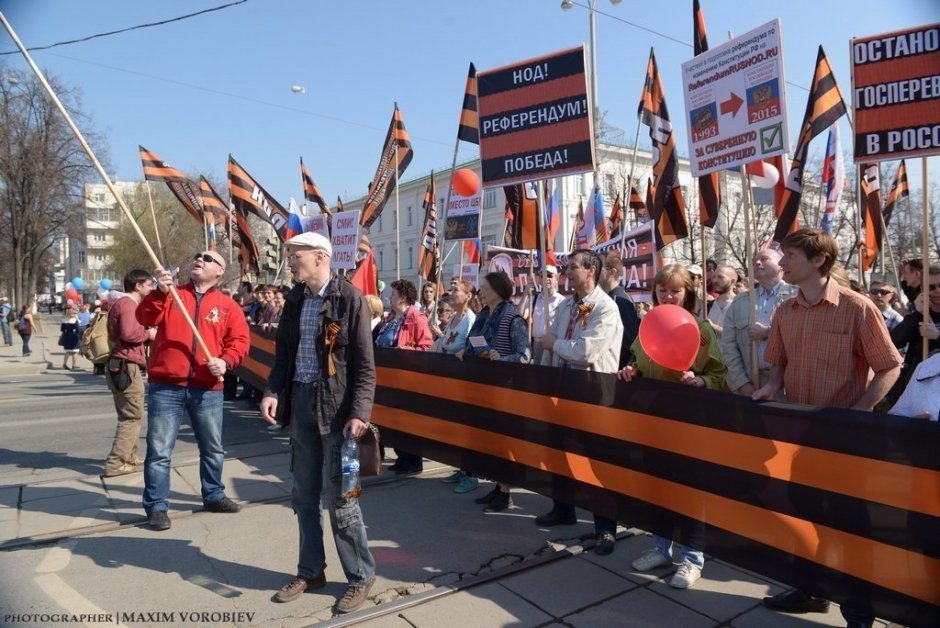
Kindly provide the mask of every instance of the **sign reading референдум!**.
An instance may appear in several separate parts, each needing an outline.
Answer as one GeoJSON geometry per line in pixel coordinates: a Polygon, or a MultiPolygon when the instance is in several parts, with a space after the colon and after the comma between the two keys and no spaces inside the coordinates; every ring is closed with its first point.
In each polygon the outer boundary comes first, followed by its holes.
{"type": "Polygon", "coordinates": [[[701,176],[719,170],[733,168],[761,159],[772,157],[789,151],[787,127],[785,82],[782,55],[780,22],[776,19],[705,52],[682,64],[684,91],[691,154],[690,167],[693,176],[701,176]]]}
{"type": "Polygon", "coordinates": [[[581,46],[478,74],[478,108],[480,120],[480,149],[483,186],[509,185],[567,174],[594,171],[591,107],[587,93],[584,54],[585,49],[581,46]]]}
{"type": "Polygon", "coordinates": [[[904,30],[851,40],[852,101],[855,116],[854,137],[854,156],[857,163],[940,154],[940,22],[904,30]]]}

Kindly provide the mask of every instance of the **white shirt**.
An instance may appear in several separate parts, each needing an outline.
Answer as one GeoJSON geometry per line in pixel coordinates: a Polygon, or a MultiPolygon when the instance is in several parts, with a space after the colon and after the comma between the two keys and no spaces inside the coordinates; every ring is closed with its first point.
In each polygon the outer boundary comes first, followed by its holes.
{"type": "MultiPolygon", "coordinates": [[[[533,301],[533,306],[532,319],[533,323],[532,328],[532,333],[535,338],[541,338],[546,332],[546,327],[544,319],[544,306],[540,298],[542,293],[538,293],[533,301]]],[[[556,291],[548,300],[549,310],[549,329],[553,323],[558,307],[566,298],[556,291]]]]}
{"type": "Polygon", "coordinates": [[[890,413],[903,416],[916,417],[926,413],[931,421],[940,421],[940,352],[935,354],[919,364],[914,371],[905,389],[890,413]]]}

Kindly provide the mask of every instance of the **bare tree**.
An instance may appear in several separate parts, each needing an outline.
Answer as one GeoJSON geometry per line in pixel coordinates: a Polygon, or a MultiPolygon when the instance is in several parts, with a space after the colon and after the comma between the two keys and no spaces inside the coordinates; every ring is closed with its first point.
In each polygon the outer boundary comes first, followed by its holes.
{"type": "MultiPolygon", "coordinates": [[[[55,236],[67,232],[75,212],[81,205],[83,184],[95,175],[92,165],[68,126],[35,77],[18,73],[0,64],[0,233],[0,258],[10,259],[10,270],[2,276],[18,305],[28,303],[36,292],[40,278],[45,277],[55,236]]],[[[92,145],[98,143],[98,137],[90,128],[89,120],[82,112],[78,93],[53,77],[47,78],[92,145]]],[[[99,152],[97,157],[105,162],[103,153],[99,152]]]]}

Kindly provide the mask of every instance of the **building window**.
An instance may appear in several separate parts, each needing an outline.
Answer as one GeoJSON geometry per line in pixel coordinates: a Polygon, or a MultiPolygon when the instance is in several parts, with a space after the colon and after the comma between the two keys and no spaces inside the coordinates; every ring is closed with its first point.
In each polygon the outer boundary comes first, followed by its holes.
{"type": "Polygon", "coordinates": [[[496,235],[487,235],[482,237],[482,243],[484,246],[497,245],[497,239],[496,235]]]}
{"type": "Polygon", "coordinates": [[[378,222],[377,229],[378,233],[381,233],[383,230],[383,218],[381,213],[380,213],[377,219],[377,224],[378,222]]]}
{"type": "Polygon", "coordinates": [[[483,209],[488,209],[496,206],[496,189],[487,189],[484,193],[483,205],[483,209]]]}
{"type": "Polygon", "coordinates": [[[410,204],[407,208],[407,226],[413,226],[413,208],[410,204]]]}
{"type": "Polygon", "coordinates": [[[384,270],[384,248],[380,248],[378,252],[378,262],[379,270],[384,270]]]}
{"type": "Polygon", "coordinates": [[[104,193],[94,193],[94,202],[98,204],[103,204],[105,199],[105,197],[104,193]]]}
{"type": "Polygon", "coordinates": [[[104,255],[100,254],[96,254],[95,257],[95,261],[98,262],[103,262],[104,260],[104,255]]]}
{"type": "Polygon", "coordinates": [[[611,174],[607,174],[605,177],[605,184],[606,190],[605,190],[607,198],[613,201],[616,197],[619,192],[617,188],[615,175],[611,174]]]}
{"type": "Polygon", "coordinates": [[[408,249],[408,253],[407,264],[406,268],[414,268],[414,246],[409,245],[408,249]]]}
{"type": "Polygon", "coordinates": [[[86,261],[85,252],[83,251],[79,251],[78,254],[78,260],[80,264],[84,264],[86,261]]]}

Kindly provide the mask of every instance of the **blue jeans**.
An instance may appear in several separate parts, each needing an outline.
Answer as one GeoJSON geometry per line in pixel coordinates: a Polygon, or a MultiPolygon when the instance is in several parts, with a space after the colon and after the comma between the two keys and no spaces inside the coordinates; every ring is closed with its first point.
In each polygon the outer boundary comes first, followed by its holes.
{"type": "Polygon", "coordinates": [[[148,516],[157,511],[167,510],[170,484],[170,460],[182,420],[184,410],[188,413],[200,454],[200,474],[202,499],[205,504],[218,502],[225,497],[222,475],[224,452],[222,443],[223,407],[223,391],[204,390],[151,383],[148,392],[148,416],[147,449],[144,472],[145,487],[143,495],[143,506],[148,516]]]}
{"type": "Polygon", "coordinates": [[[22,355],[24,356],[31,353],[29,345],[30,337],[31,339],[31,333],[26,335],[21,335],[22,343],[22,355]]]}
{"type": "Polygon", "coordinates": [[[679,555],[680,562],[688,563],[700,569],[704,567],[704,557],[703,552],[695,550],[691,548],[672,541],[661,536],[653,535],[653,540],[656,550],[666,557],[673,559],[672,550],[675,549],[679,555]]]}
{"type": "Polygon", "coordinates": [[[12,345],[12,339],[9,321],[4,317],[0,319],[0,327],[2,327],[2,331],[3,339],[5,345],[12,345]]]}
{"type": "Polygon", "coordinates": [[[316,406],[316,386],[295,384],[293,389],[290,430],[291,438],[291,469],[293,476],[292,507],[298,519],[300,546],[297,574],[306,578],[314,578],[324,571],[326,566],[323,533],[321,498],[329,513],[337,552],[348,583],[353,586],[360,585],[374,578],[375,562],[368,548],[368,542],[358,498],[344,499],[340,494],[341,476],[340,451],[343,440],[343,433],[320,434],[316,406]]]}

